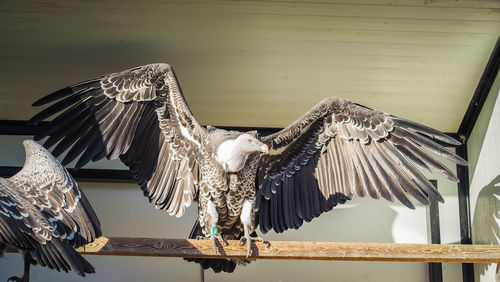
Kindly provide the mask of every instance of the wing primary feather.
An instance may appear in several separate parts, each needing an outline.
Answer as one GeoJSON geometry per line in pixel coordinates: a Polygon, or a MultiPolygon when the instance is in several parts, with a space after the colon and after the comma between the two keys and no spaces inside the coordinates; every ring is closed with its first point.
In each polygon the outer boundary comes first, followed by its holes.
{"type": "MultiPolygon", "coordinates": [[[[88,129],[91,125],[90,119],[91,113],[86,112],[82,112],[75,120],[74,126],[69,129],[64,129],[60,128],[54,131],[50,136],[44,143],[45,148],[49,148],[53,146],[53,145],[63,140],[71,140],[70,136],[79,136],[88,129]]],[[[63,152],[68,148],[66,147],[61,152],[58,148],[59,154],[63,152]]],[[[57,153],[52,153],[57,155],[58,157],[57,153]]],[[[73,141],[71,144],[75,143],[73,141]]],[[[69,141],[64,141],[67,142],[69,141]]]]}
{"type": "Polygon", "coordinates": [[[70,122],[74,120],[73,117],[78,116],[83,112],[87,110],[85,102],[79,102],[55,118],[46,126],[45,126],[40,134],[35,135],[34,140],[38,141],[48,136],[55,131],[60,128],[65,128],[70,122]]]}
{"type": "Polygon", "coordinates": [[[321,154],[321,155],[318,161],[318,164],[315,170],[316,174],[316,179],[318,180],[318,184],[321,189],[324,196],[328,197],[329,193],[328,189],[332,186],[329,184],[329,180],[332,178],[327,171],[330,167],[327,162],[328,158],[328,154],[321,154]]]}
{"type": "Polygon", "coordinates": [[[295,224],[297,228],[301,226],[303,222],[303,214],[301,201],[300,196],[300,187],[298,181],[298,177],[300,176],[296,175],[301,172],[299,170],[294,177],[294,181],[293,190],[294,198],[295,204],[294,202],[295,207],[294,212],[295,224]]]}
{"type": "Polygon", "coordinates": [[[131,103],[129,104],[125,104],[125,110],[121,113],[119,118],[114,123],[119,123],[115,133],[111,137],[108,142],[112,142],[115,145],[112,151],[110,151],[108,155],[110,159],[115,159],[120,155],[125,152],[124,144],[126,144],[128,136],[122,132],[132,131],[136,129],[131,128],[132,123],[129,119],[134,116],[134,111],[136,108],[137,103],[131,103]]]}
{"type": "Polygon", "coordinates": [[[104,149],[104,145],[100,139],[96,138],[95,140],[91,142],[82,155],[75,166],[76,169],[79,169],[92,160],[104,149]]]}
{"type": "MultiPolygon", "coordinates": [[[[85,120],[82,125],[77,129],[79,130],[71,130],[72,132],[67,135],[64,136],[64,137],[56,146],[52,151],[52,154],[57,157],[60,155],[74,144],[78,140],[89,131],[93,124],[93,123],[87,120],[85,120]]],[[[48,147],[52,144],[50,137],[47,141],[48,144],[44,144],[44,146],[48,147]]]]}
{"type": "Polygon", "coordinates": [[[374,153],[374,157],[376,158],[383,169],[381,170],[384,174],[383,175],[388,184],[388,187],[391,191],[394,196],[402,203],[406,206],[411,209],[415,209],[414,204],[409,200],[399,182],[400,181],[396,181],[401,173],[401,172],[397,166],[389,160],[387,158],[384,153],[380,150],[378,142],[374,142],[374,146],[372,152],[374,153]]]}
{"type": "MultiPolygon", "coordinates": [[[[423,191],[439,201],[444,203],[444,200],[441,195],[424,175],[407,160],[402,156],[392,144],[388,142],[384,142],[385,147],[394,155],[392,156],[399,160],[399,165],[404,171],[421,189],[423,191]]],[[[428,202],[428,198],[426,202],[428,202]]]]}
{"type": "Polygon", "coordinates": [[[270,210],[271,222],[273,230],[277,233],[281,233],[281,230],[279,226],[278,217],[279,217],[278,213],[278,209],[277,194],[273,194],[270,201],[270,210]]]}
{"type": "Polygon", "coordinates": [[[406,158],[410,161],[418,166],[423,169],[431,173],[432,173],[432,171],[424,161],[422,160],[409,149],[406,147],[401,145],[397,145],[395,144],[396,149],[406,158]]]}
{"type": "Polygon", "coordinates": [[[337,149],[339,153],[340,161],[342,165],[343,171],[343,190],[343,200],[345,203],[345,199],[351,199],[354,191],[352,183],[353,179],[351,175],[353,173],[351,167],[352,163],[348,157],[346,155],[345,144],[345,140],[344,140],[340,138],[336,138],[335,142],[337,149]]]}
{"type": "Polygon", "coordinates": [[[340,146],[339,150],[342,154],[342,155],[341,159],[345,162],[346,174],[345,178],[347,183],[346,190],[347,193],[345,194],[348,198],[352,198],[352,196],[355,190],[354,181],[354,175],[355,173],[352,166],[353,165],[350,156],[348,156],[348,150],[346,149],[347,143],[348,142],[341,138],[335,138],[336,142],[340,146]]]}
{"type": "Polygon", "coordinates": [[[91,143],[97,138],[100,136],[100,133],[97,125],[94,125],[76,142],[66,155],[61,163],[64,167],[72,161],[86,149],[89,145],[91,143]]]}
{"type": "Polygon", "coordinates": [[[427,194],[424,194],[423,187],[418,186],[410,177],[407,173],[408,173],[408,168],[405,167],[404,159],[399,153],[395,152],[395,148],[390,148],[391,144],[387,142],[376,142],[375,144],[380,147],[379,148],[386,156],[390,156],[390,161],[397,167],[396,172],[397,172],[398,180],[403,188],[405,190],[409,193],[416,199],[423,204],[430,204],[427,194]]]}
{"type": "Polygon", "coordinates": [[[267,233],[272,227],[269,220],[270,217],[269,212],[269,206],[270,201],[268,200],[262,200],[261,203],[259,210],[259,217],[260,229],[262,233],[267,233]]]}
{"type": "Polygon", "coordinates": [[[448,135],[444,134],[439,131],[432,128],[412,121],[397,117],[391,116],[391,118],[397,126],[405,128],[412,129],[420,133],[428,136],[432,138],[443,142],[449,144],[456,146],[462,145],[461,143],[448,135]]]}
{"type": "Polygon", "coordinates": [[[458,179],[454,173],[441,163],[435,159],[430,156],[424,151],[416,144],[412,141],[405,138],[401,138],[393,135],[390,140],[396,144],[399,150],[402,146],[409,151],[423,162],[427,167],[429,166],[448,179],[455,182],[458,182],[458,179]]]}
{"type": "Polygon", "coordinates": [[[335,193],[331,194],[341,193],[345,195],[347,195],[348,179],[349,181],[348,176],[345,171],[345,161],[343,156],[342,153],[339,142],[339,138],[335,138],[330,141],[330,142],[332,149],[335,150],[336,159],[335,160],[338,171],[338,175],[339,179],[338,181],[339,185],[339,189],[336,191],[331,191],[335,193]]]}
{"type": "Polygon", "coordinates": [[[41,121],[57,113],[78,101],[82,98],[83,95],[86,95],[85,91],[84,93],[78,93],[69,97],[66,98],[48,107],[31,118],[27,123],[30,127],[37,124],[41,121]]]}
{"type": "Polygon", "coordinates": [[[287,191],[288,193],[288,203],[290,222],[290,228],[297,229],[298,229],[299,225],[298,223],[296,210],[297,208],[295,205],[295,197],[294,193],[295,179],[295,174],[290,177],[289,177],[287,191]]]}
{"type": "Polygon", "coordinates": [[[312,167],[310,167],[311,171],[309,179],[310,185],[308,188],[311,191],[312,197],[310,197],[311,202],[311,206],[313,209],[313,215],[312,213],[313,218],[317,217],[321,214],[323,210],[321,206],[322,204],[320,192],[316,178],[314,176],[314,171],[312,167]]]}
{"type": "Polygon", "coordinates": [[[265,200],[269,200],[270,199],[272,194],[271,189],[272,182],[269,178],[267,179],[266,179],[264,184],[261,190],[262,195],[264,196],[265,200]]]}
{"type": "Polygon", "coordinates": [[[365,180],[367,184],[368,192],[371,197],[375,199],[379,199],[381,195],[379,195],[376,187],[380,186],[379,180],[371,164],[367,159],[364,149],[367,145],[362,145],[357,141],[352,143],[354,146],[354,151],[356,152],[358,159],[361,163],[364,172],[361,176],[366,179],[365,180]]]}
{"type": "Polygon", "coordinates": [[[361,162],[358,156],[353,147],[353,142],[357,142],[355,141],[347,141],[349,142],[345,148],[349,150],[349,154],[351,157],[352,162],[353,160],[354,181],[356,192],[356,194],[360,197],[365,197],[367,192],[370,188],[365,186],[369,185],[368,184],[367,177],[361,162]]]}
{"type": "Polygon", "coordinates": [[[327,167],[328,171],[327,170],[328,178],[328,184],[323,188],[327,191],[322,192],[324,196],[328,198],[330,194],[331,195],[335,194],[335,192],[339,190],[339,184],[340,176],[338,175],[336,159],[337,159],[336,152],[334,148],[331,147],[333,146],[328,146],[327,148],[324,165],[327,167]],[[328,162],[325,161],[328,160],[328,162]]]}
{"type": "Polygon", "coordinates": [[[276,193],[277,207],[276,215],[277,215],[278,230],[280,230],[279,234],[280,233],[281,233],[286,230],[287,230],[284,218],[283,199],[283,183],[282,181],[280,185],[278,188],[276,193]]]}
{"type": "Polygon", "coordinates": [[[72,86],[66,87],[52,93],[48,95],[43,97],[32,104],[32,106],[40,106],[54,101],[73,94],[83,90],[92,88],[93,87],[98,87],[100,79],[101,78],[96,78],[79,83],[72,86]]]}
{"type": "Polygon", "coordinates": [[[388,176],[381,167],[379,163],[372,153],[374,145],[370,143],[369,145],[362,145],[358,144],[358,146],[362,146],[366,149],[364,153],[365,162],[370,166],[373,176],[377,178],[377,182],[376,187],[380,196],[387,200],[392,202],[393,200],[392,194],[390,192],[389,184],[387,180],[388,176]]]}
{"type": "Polygon", "coordinates": [[[403,128],[394,128],[393,134],[401,138],[406,138],[413,141],[418,144],[443,157],[460,165],[466,166],[468,162],[460,157],[438,144],[433,141],[426,138],[421,135],[414,133],[403,128]]]}
{"type": "Polygon", "coordinates": [[[103,147],[100,152],[99,152],[92,158],[92,162],[96,162],[106,157],[107,153],[104,146],[103,147]]]}
{"type": "Polygon", "coordinates": [[[288,227],[292,227],[291,208],[289,199],[290,195],[290,178],[292,177],[285,176],[284,179],[282,189],[282,198],[283,206],[282,206],[284,218],[284,226],[288,227]]]}
{"type": "Polygon", "coordinates": [[[303,177],[300,178],[300,187],[302,203],[304,219],[307,223],[313,219],[312,213],[311,200],[309,199],[313,196],[308,192],[309,187],[310,169],[307,165],[306,167],[302,168],[308,172],[304,173],[303,177]]]}

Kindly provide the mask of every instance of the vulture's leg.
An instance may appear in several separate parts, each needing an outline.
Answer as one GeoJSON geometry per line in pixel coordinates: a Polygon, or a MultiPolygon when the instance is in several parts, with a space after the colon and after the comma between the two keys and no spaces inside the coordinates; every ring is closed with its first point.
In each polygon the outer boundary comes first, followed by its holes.
{"type": "Polygon", "coordinates": [[[29,252],[27,251],[22,251],[23,255],[24,263],[24,270],[23,277],[18,277],[14,276],[10,277],[7,281],[26,282],[30,281],[29,280],[30,272],[31,261],[32,263],[32,258],[29,252]]]}
{"type": "Polygon", "coordinates": [[[250,256],[251,250],[251,245],[252,241],[257,241],[264,242],[263,238],[257,237],[251,237],[249,229],[253,225],[252,220],[252,214],[253,204],[249,200],[245,199],[243,204],[242,211],[240,217],[244,230],[244,235],[240,240],[240,245],[243,245],[245,241],[247,245],[247,250],[246,257],[250,256]]]}
{"type": "Polygon", "coordinates": [[[208,224],[210,227],[210,233],[209,235],[212,242],[212,245],[215,253],[217,253],[217,249],[216,240],[221,244],[225,241],[222,236],[218,231],[217,223],[218,221],[218,213],[215,204],[210,200],[207,201],[208,220],[208,224]]]}

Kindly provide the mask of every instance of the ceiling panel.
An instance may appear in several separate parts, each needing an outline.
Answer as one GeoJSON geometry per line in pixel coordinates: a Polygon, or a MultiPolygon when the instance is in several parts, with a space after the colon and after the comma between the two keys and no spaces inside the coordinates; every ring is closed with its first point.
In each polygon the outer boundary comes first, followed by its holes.
{"type": "Polygon", "coordinates": [[[199,1],[51,1],[1,1],[0,11],[0,119],[26,120],[38,110],[29,106],[36,98],[65,86],[102,74],[154,62],[169,62],[175,69],[187,100],[201,124],[244,126],[281,127],[292,122],[325,96],[341,96],[380,110],[421,122],[447,132],[456,132],[491,52],[500,32],[500,1],[494,1],[199,1]]]}

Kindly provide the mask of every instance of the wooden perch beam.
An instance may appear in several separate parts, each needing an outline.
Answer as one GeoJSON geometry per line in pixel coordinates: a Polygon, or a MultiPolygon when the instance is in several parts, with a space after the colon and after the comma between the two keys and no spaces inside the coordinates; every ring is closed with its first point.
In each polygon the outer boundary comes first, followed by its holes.
{"type": "MultiPolygon", "coordinates": [[[[480,263],[500,263],[500,245],[455,245],[421,244],[368,243],[316,242],[272,241],[268,244],[262,243],[253,243],[250,259],[278,259],[301,260],[337,260],[360,261],[392,261],[435,262],[480,263]]],[[[95,242],[78,249],[80,253],[88,255],[146,256],[174,257],[221,258],[244,258],[246,254],[246,246],[239,246],[239,241],[230,240],[228,246],[218,245],[217,255],[213,250],[210,240],[174,239],[135,238],[119,237],[100,237],[95,242]]]]}
{"type": "MultiPolygon", "coordinates": [[[[489,263],[500,262],[500,246],[484,245],[457,245],[415,244],[367,243],[312,242],[273,241],[268,244],[262,243],[253,244],[251,258],[256,259],[335,260],[385,261],[448,262],[489,263]]],[[[239,246],[239,241],[230,241],[228,246],[218,246],[217,255],[213,250],[210,240],[172,239],[102,237],[93,242],[77,250],[84,254],[103,255],[152,256],[177,257],[191,257],[206,258],[211,257],[244,258],[246,254],[246,246],[239,246]]]]}

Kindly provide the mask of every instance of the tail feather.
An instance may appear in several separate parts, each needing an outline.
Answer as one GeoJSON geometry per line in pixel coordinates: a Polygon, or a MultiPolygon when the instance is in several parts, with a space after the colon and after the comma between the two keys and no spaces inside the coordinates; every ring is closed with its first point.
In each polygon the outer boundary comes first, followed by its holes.
{"type": "Polygon", "coordinates": [[[61,271],[61,270],[67,272],[72,270],[79,275],[84,277],[86,273],[95,273],[94,267],[79,253],[67,244],[59,241],[60,240],[55,238],[45,244],[36,245],[34,250],[31,250],[31,255],[35,261],[44,266],[61,271]]]}
{"type": "MultiPolygon", "coordinates": [[[[223,272],[232,273],[234,270],[237,264],[242,264],[238,262],[241,260],[223,259],[215,259],[193,258],[184,258],[184,260],[197,263],[201,265],[203,269],[207,269],[211,268],[215,273],[223,272]]],[[[197,219],[189,235],[189,239],[195,239],[199,236],[204,236],[200,225],[197,219]]]]}

